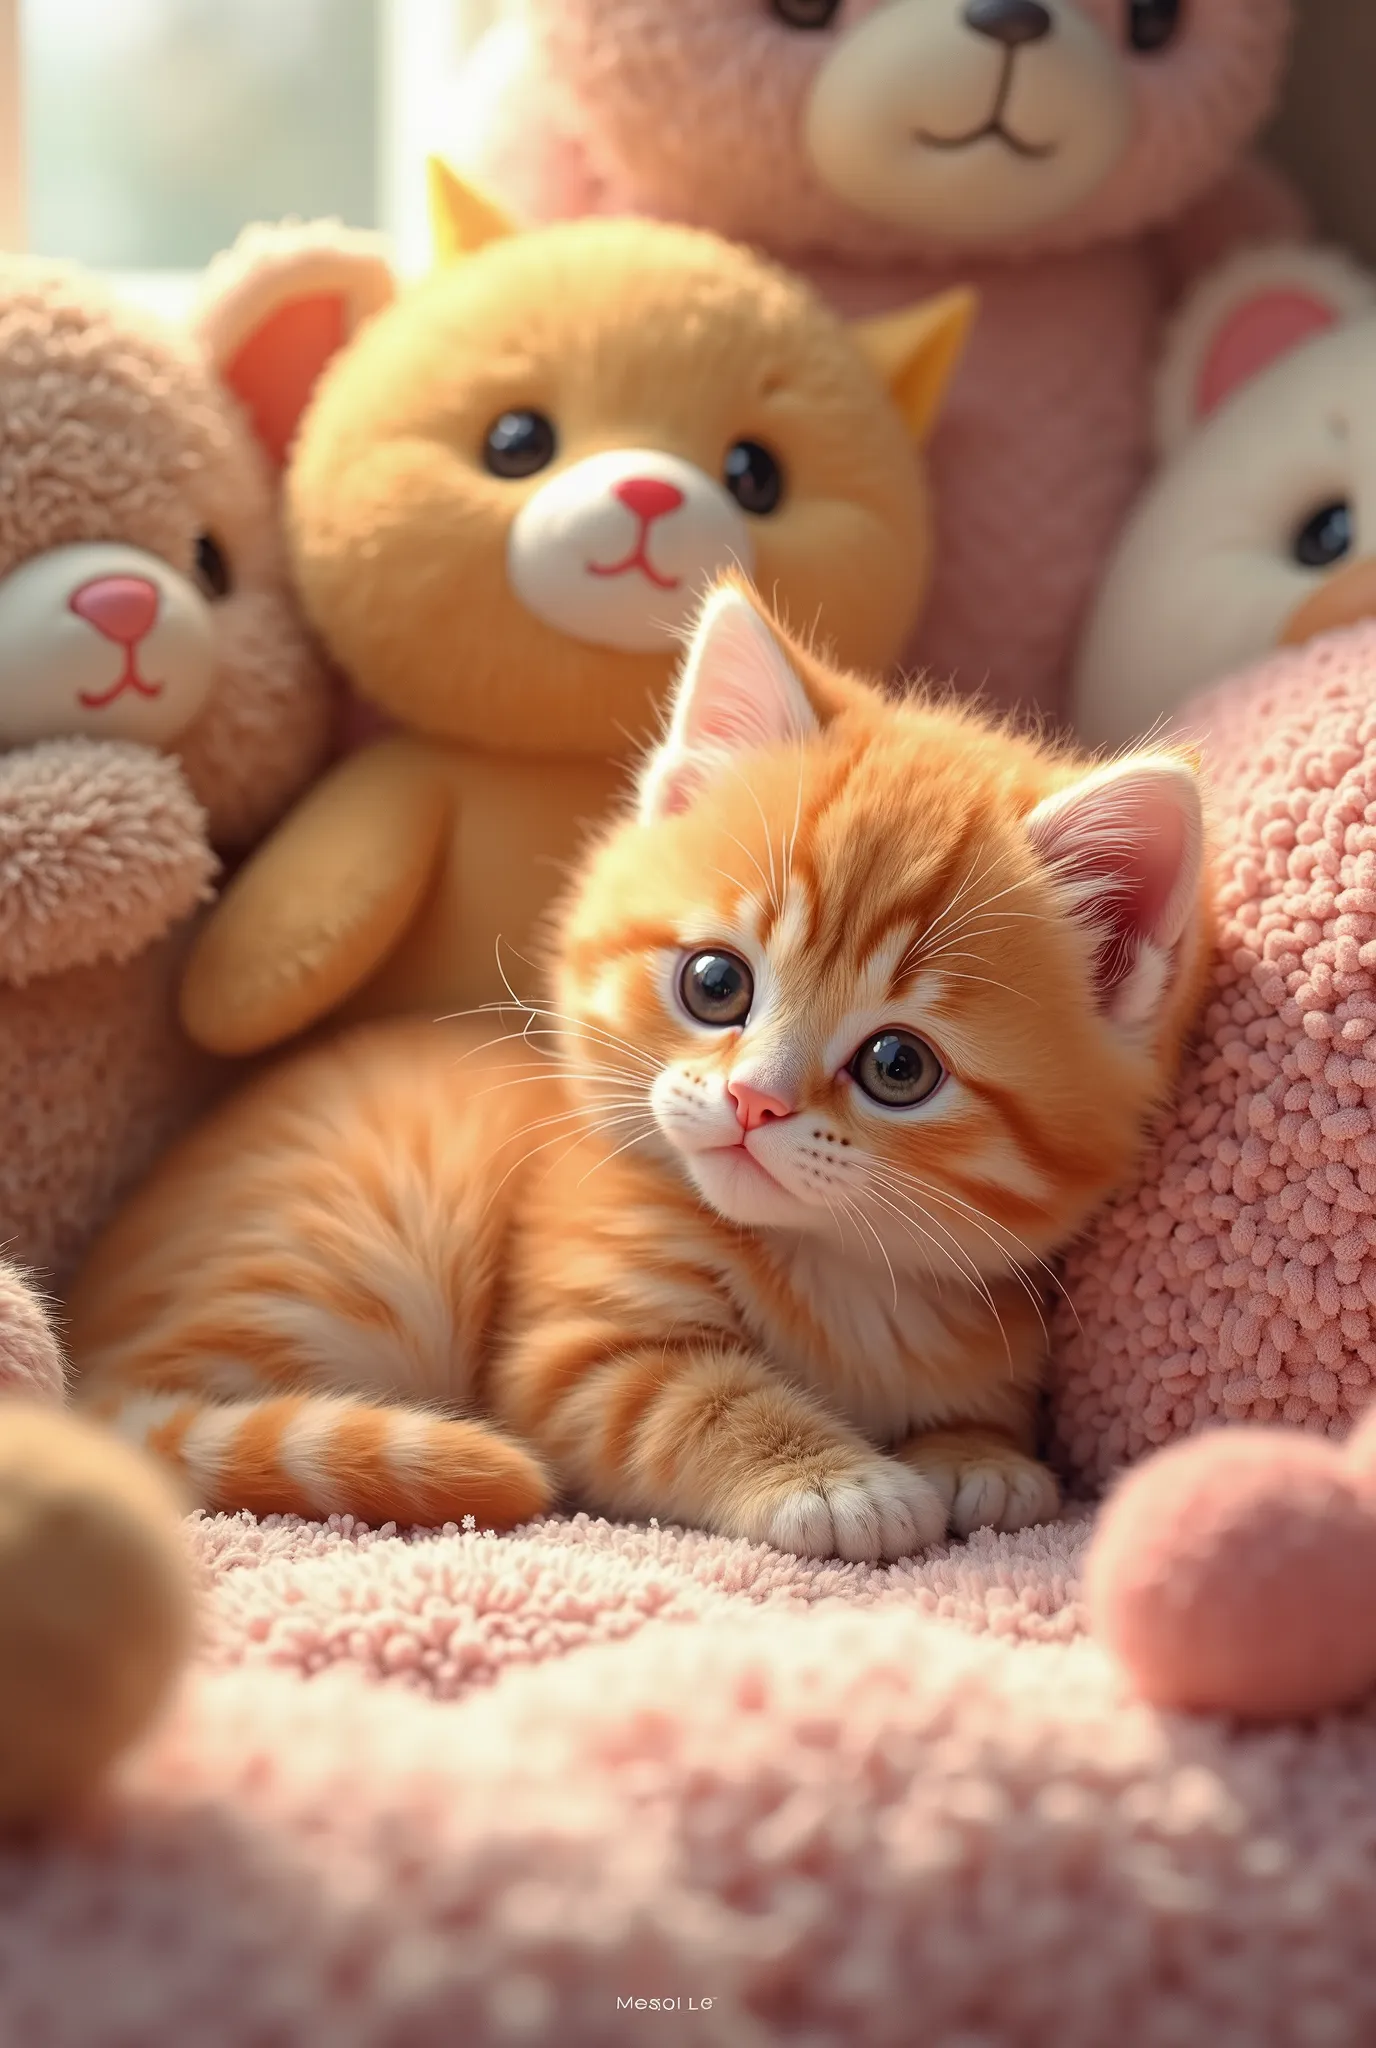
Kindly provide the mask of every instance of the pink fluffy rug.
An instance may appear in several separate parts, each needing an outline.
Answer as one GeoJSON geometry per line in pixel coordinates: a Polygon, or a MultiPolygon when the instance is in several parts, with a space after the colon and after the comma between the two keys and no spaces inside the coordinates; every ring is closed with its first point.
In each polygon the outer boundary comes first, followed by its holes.
{"type": "Polygon", "coordinates": [[[1236,1736],[1209,1722],[1173,1722],[1123,1700],[1116,1674],[1084,1635],[1076,1574],[1087,1524],[973,1542],[891,1570],[803,1565],[741,1543],[573,1520],[499,1539],[454,1533],[410,1541],[360,1530],[219,1518],[190,1525],[208,1585],[205,1649],[174,1711],[79,1837],[0,1856],[0,2042],[14,2048],[476,2048],[489,2044],[802,2044],[802,2048],[1333,2048],[1375,2040],[1376,1712],[1300,1731],[1236,1736]]]}

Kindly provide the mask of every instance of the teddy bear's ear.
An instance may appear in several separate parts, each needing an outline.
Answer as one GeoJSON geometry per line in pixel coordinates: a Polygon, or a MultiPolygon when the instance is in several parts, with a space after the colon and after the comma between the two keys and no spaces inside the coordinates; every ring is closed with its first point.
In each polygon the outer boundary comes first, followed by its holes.
{"type": "Polygon", "coordinates": [[[276,464],[284,463],[299,421],[322,370],[365,321],[395,297],[396,281],[380,238],[327,221],[250,227],[209,269],[193,319],[193,330],[223,382],[245,408],[262,445],[276,464]]]}
{"type": "Polygon", "coordinates": [[[1214,270],[1188,299],[1166,341],[1157,385],[1156,428],[1159,455],[1172,454],[1189,435],[1239,391],[1278,361],[1315,337],[1376,308],[1376,278],[1337,252],[1284,244],[1246,250],[1214,270]]]}
{"type": "Polygon", "coordinates": [[[963,355],[979,304],[975,293],[959,287],[909,309],[851,324],[851,333],[884,379],[917,444],[922,445],[928,440],[951,380],[963,355]]]}
{"type": "Polygon", "coordinates": [[[487,195],[460,178],[442,158],[433,155],[426,161],[431,230],[436,262],[442,265],[473,253],[492,242],[504,239],[517,232],[515,225],[487,195]]]}

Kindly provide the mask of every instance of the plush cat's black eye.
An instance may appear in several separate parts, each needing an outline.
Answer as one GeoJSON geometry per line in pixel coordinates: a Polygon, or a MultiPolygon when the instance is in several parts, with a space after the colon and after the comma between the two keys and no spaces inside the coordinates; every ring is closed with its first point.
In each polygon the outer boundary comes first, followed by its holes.
{"type": "Polygon", "coordinates": [[[770,0],[771,11],[788,26],[803,30],[822,30],[828,28],[840,10],[842,0],[770,0]]]}
{"type": "Polygon", "coordinates": [[[851,1061],[849,1071],[860,1089],[877,1104],[893,1108],[912,1108],[929,1099],[944,1077],[944,1070],[934,1051],[913,1033],[895,1029],[882,1032],[861,1046],[851,1061]]]}
{"type": "Polygon", "coordinates": [[[779,461],[769,449],[758,442],[743,440],[730,447],[725,459],[723,477],[726,488],[747,513],[761,517],[768,516],[777,510],[784,494],[784,475],[779,461]]]}
{"type": "Polygon", "coordinates": [[[1128,37],[1131,47],[1140,53],[1149,54],[1162,50],[1174,40],[1183,23],[1186,0],[1127,0],[1128,37]]]}
{"type": "Polygon", "coordinates": [[[694,954],[685,963],[679,976],[679,996],[684,1008],[695,1020],[710,1026],[725,1028],[743,1023],[749,1013],[754,997],[753,975],[745,961],[729,951],[714,949],[694,954]]]}
{"type": "Polygon", "coordinates": [[[489,429],[484,444],[484,461],[491,474],[504,479],[521,479],[535,474],[549,466],[556,452],[557,439],[554,427],[546,416],[536,411],[516,410],[502,414],[489,429]]]}
{"type": "Polygon", "coordinates": [[[232,587],[231,571],[223,549],[211,534],[203,533],[196,540],[194,571],[196,581],[203,594],[212,601],[219,600],[228,596],[232,587]]]}
{"type": "Polygon", "coordinates": [[[1331,567],[1351,552],[1355,542],[1355,526],[1352,507],[1347,500],[1337,500],[1323,506],[1313,513],[1298,530],[1294,538],[1292,550],[1295,561],[1305,568],[1322,569],[1331,567]]]}

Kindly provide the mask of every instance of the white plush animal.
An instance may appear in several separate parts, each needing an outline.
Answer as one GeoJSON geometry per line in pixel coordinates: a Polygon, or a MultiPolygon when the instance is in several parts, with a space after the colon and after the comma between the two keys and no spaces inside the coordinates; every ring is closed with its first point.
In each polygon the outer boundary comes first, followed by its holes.
{"type": "Polygon", "coordinates": [[[1376,279],[1332,253],[1283,245],[1250,252],[1223,265],[1198,289],[1180,317],[1165,354],[1158,393],[1158,444],[1163,463],[1120,540],[1082,645],[1072,707],[1078,731],[1091,743],[1117,747],[1171,716],[1189,695],[1279,646],[1298,643],[1376,613],[1376,279]]]}

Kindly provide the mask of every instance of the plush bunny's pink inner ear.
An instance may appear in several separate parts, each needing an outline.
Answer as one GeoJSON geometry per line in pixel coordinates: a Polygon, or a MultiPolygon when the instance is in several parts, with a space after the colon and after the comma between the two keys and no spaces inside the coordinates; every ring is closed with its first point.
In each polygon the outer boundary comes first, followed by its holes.
{"type": "Polygon", "coordinates": [[[304,410],[322,370],[348,337],[349,317],[345,298],[339,291],[326,291],[286,302],[272,312],[231,355],[221,370],[222,380],[245,407],[260,442],[276,465],[284,462],[304,410]]]}
{"type": "Polygon", "coordinates": [[[1338,325],[1340,310],[1314,293],[1296,287],[1267,289],[1233,311],[1220,328],[1200,368],[1195,394],[1196,419],[1205,420],[1236,392],[1276,362],[1310,340],[1338,325]]]}

